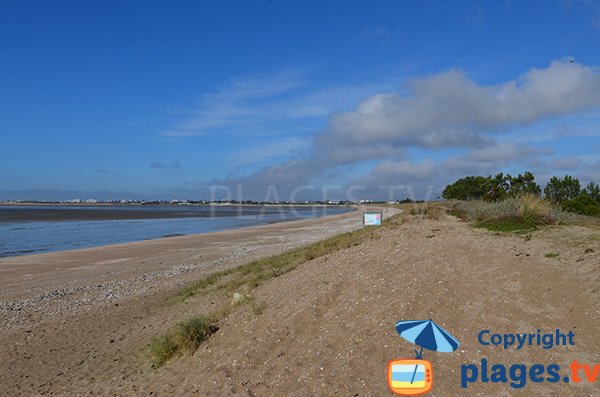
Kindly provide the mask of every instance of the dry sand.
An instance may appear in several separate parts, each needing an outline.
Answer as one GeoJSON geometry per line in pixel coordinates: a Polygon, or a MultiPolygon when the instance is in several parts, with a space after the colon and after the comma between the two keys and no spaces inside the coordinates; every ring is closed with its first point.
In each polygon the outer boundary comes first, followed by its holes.
{"type": "Polygon", "coordinates": [[[216,303],[207,295],[172,306],[164,303],[182,285],[212,271],[358,227],[359,212],[328,219],[302,221],[192,237],[183,237],[62,253],[34,255],[0,260],[0,310],[3,322],[0,331],[0,395],[127,396],[390,396],[385,380],[386,363],[392,358],[412,357],[413,346],[399,338],[393,326],[400,319],[433,319],[455,335],[462,345],[452,354],[426,352],[435,369],[433,396],[600,396],[600,384],[533,383],[520,390],[501,383],[473,383],[467,390],[460,387],[460,365],[479,362],[481,358],[501,364],[561,364],[564,373],[571,360],[600,365],[600,347],[598,290],[600,278],[600,230],[586,227],[547,227],[527,237],[518,235],[498,235],[470,227],[450,216],[436,221],[411,216],[402,226],[378,230],[378,237],[348,249],[307,262],[291,272],[264,283],[251,293],[265,306],[261,314],[244,305],[219,323],[219,330],[194,354],[180,357],[153,371],[143,351],[149,340],[190,315],[208,313],[216,303]],[[576,345],[545,350],[535,346],[506,351],[477,343],[477,333],[484,328],[500,333],[550,331],[575,332],[576,345]],[[545,257],[549,253],[560,254],[553,258],[545,257]]]}

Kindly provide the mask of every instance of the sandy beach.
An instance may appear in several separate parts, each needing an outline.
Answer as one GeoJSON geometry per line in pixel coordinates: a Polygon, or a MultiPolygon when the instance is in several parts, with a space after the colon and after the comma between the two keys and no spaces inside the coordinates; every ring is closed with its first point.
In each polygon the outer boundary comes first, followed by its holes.
{"type": "Polygon", "coordinates": [[[121,396],[390,396],[385,380],[385,365],[391,358],[412,357],[414,348],[395,333],[394,323],[401,319],[433,319],[461,340],[461,348],[453,354],[429,353],[425,358],[431,360],[436,372],[434,396],[484,395],[491,396],[600,396],[596,384],[539,383],[520,390],[501,383],[472,383],[468,389],[461,389],[459,371],[462,363],[478,363],[482,357],[505,364],[558,363],[565,367],[574,359],[591,364],[599,363],[597,323],[600,318],[597,286],[600,279],[599,231],[592,227],[546,227],[529,235],[499,235],[473,227],[448,215],[436,220],[408,215],[396,225],[379,230],[376,237],[352,247],[310,261],[257,287],[253,295],[264,304],[259,313],[244,305],[218,323],[219,329],[194,354],[178,357],[157,369],[152,369],[144,348],[153,338],[189,316],[210,312],[218,303],[210,294],[197,296],[178,304],[167,304],[169,298],[188,283],[217,270],[230,267],[360,227],[360,211],[348,214],[196,236],[189,236],[66,252],[0,259],[0,352],[3,358],[0,369],[0,395],[121,396]],[[477,331],[488,328],[499,332],[531,332],[557,329],[576,332],[576,345],[546,350],[534,346],[518,351],[478,345],[477,331]]]}
{"type": "MultiPolygon", "coordinates": [[[[77,395],[72,388],[64,389],[65,385],[73,385],[73,376],[83,382],[83,388],[93,380],[98,358],[105,357],[107,366],[112,364],[114,354],[123,354],[123,360],[130,358],[132,351],[137,354],[157,330],[151,325],[141,332],[130,321],[143,313],[159,313],[164,299],[182,286],[211,272],[237,266],[255,259],[286,251],[337,234],[361,227],[361,213],[357,211],[328,217],[286,222],[207,234],[183,236],[70,251],[4,258],[0,259],[0,349],[5,358],[0,376],[0,395],[41,395],[59,390],[66,395],[77,395]],[[136,334],[133,350],[126,352],[109,342],[115,333],[136,334]],[[91,354],[97,351],[104,351],[99,355],[91,354]],[[56,372],[57,366],[64,369],[56,372]]],[[[163,327],[175,318],[169,312],[155,324],[163,327]]],[[[123,367],[115,366],[113,374],[118,374],[123,367]]],[[[139,363],[143,368],[146,364],[143,360],[139,363]]]]}

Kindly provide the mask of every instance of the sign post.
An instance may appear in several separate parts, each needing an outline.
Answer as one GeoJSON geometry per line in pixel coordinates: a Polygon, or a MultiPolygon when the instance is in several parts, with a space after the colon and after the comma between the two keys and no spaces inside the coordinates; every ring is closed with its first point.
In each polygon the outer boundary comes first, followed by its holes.
{"type": "Polygon", "coordinates": [[[380,226],[382,223],[382,212],[380,211],[365,211],[367,212],[363,212],[363,225],[368,226],[380,226]]]}

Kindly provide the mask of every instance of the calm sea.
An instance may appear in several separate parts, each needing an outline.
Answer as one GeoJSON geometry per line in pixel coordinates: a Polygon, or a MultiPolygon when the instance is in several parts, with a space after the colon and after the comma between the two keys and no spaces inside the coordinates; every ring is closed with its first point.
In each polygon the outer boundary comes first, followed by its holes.
{"type": "Polygon", "coordinates": [[[346,207],[322,207],[220,206],[214,207],[200,206],[50,206],[0,206],[0,257],[66,250],[183,235],[219,231],[284,221],[311,218],[348,212],[353,210],[346,207]]]}

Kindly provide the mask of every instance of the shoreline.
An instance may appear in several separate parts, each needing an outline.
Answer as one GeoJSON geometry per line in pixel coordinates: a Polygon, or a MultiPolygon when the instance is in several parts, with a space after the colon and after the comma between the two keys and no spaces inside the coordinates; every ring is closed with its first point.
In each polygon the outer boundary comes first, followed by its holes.
{"type": "Polygon", "coordinates": [[[227,262],[235,262],[245,256],[250,260],[259,256],[257,251],[264,250],[264,255],[280,252],[333,235],[361,227],[361,211],[357,210],[346,213],[307,219],[286,221],[235,229],[122,243],[70,250],[0,258],[0,302],[26,300],[44,293],[66,289],[76,289],[99,283],[113,282],[117,279],[131,279],[150,274],[164,273],[170,277],[176,273],[186,273],[215,268],[227,262]]]}
{"type": "MultiPolygon", "coordinates": [[[[363,227],[360,210],[338,215],[256,226],[240,229],[59,252],[20,256],[0,259],[0,341],[0,354],[5,357],[0,373],[0,396],[47,394],[80,395],[79,391],[95,390],[95,394],[106,395],[107,378],[132,379],[151,370],[144,355],[144,346],[154,337],[179,320],[183,314],[180,309],[198,311],[197,305],[183,305],[172,311],[165,303],[186,286],[215,272],[234,268],[255,260],[275,255],[363,227]]],[[[386,217],[398,209],[385,208],[386,217]]],[[[214,304],[206,301],[207,308],[214,304]]]]}

